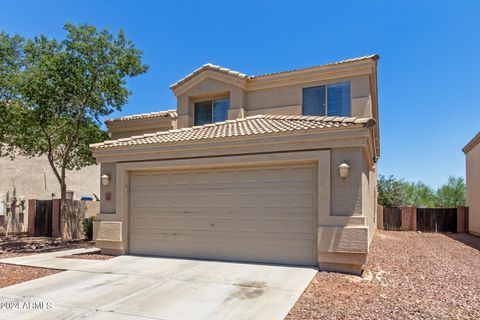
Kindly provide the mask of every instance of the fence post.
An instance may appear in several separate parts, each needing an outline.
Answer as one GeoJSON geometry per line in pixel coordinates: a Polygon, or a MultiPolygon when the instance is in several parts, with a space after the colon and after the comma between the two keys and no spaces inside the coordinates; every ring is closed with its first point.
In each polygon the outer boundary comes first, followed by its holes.
{"type": "Polygon", "coordinates": [[[469,231],[469,207],[463,207],[466,209],[464,210],[465,216],[464,214],[465,222],[465,228],[464,228],[466,233],[469,233],[470,229],[469,231]]]}
{"type": "Polygon", "coordinates": [[[469,232],[468,231],[468,207],[464,207],[460,206],[458,207],[457,208],[457,233],[469,232]]]}
{"type": "Polygon", "coordinates": [[[413,231],[417,231],[417,209],[414,205],[412,208],[412,229],[413,231]]]}
{"type": "Polygon", "coordinates": [[[416,207],[412,206],[407,206],[409,207],[402,207],[402,231],[416,231],[416,207]]]}
{"type": "Polygon", "coordinates": [[[52,199],[52,237],[56,238],[61,237],[61,227],[60,206],[60,199],[52,199]]]}
{"type": "Polygon", "coordinates": [[[377,204],[377,229],[382,229],[383,231],[384,227],[383,210],[384,207],[381,205],[377,204]]]}
{"type": "Polygon", "coordinates": [[[27,225],[28,235],[34,237],[35,235],[35,229],[36,209],[36,204],[37,200],[35,199],[29,199],[28,202],[28,227],[27,225]]]}

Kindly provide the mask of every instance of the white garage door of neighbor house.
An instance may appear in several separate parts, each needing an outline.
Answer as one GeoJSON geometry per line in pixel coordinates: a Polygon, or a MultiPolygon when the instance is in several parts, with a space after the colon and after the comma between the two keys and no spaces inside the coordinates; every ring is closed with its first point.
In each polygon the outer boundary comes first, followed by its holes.
{"type": "Polygon", "coordinates": [[[301,265],[317,265],[317,252],[316,166],[307,164],[291,165],[218,169],[188,171],[135,173],[131,173],[130,214],[130,253],[150,255],[274,263],[301,265]]]}

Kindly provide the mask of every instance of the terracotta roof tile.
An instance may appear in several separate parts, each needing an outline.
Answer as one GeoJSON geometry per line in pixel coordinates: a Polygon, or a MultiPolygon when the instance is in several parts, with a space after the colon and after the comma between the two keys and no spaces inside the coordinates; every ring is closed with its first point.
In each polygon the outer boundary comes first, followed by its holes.
{"type": "Polygon", "coordinates": [[[166,117],[177,118],[177,114],[176,110],[168,110],[164,111],[154,112],[148,113],[138,114],[121,117],[117,118],[109,119],[105,121],[107,123],[132,120],[149,118],[162,117],[166,117]]]}
{"type": "Polygon", "coordinates": [[[96,149],[140,145],[170,143],[180,143],[188,141],[194,141],[212,139],[284,133],[287,132],[317,130],[329,128],[366,127],[372,127],[376,121],[370,118],[336,117],[302,116],[260,115],[234,120],[230,120],[222,122],[160,132],[116,140],[112,140],[90,145],[91,149],[96,149]]]}
{"type": "Polygon", "coordinates": [[[320,67],[323,67],[336,65],[354,62],[365,60],[375,60],[379,59],[379,55],[375,54],[371,55],[369,55],[353,58],[343,60],[331,63],[324,64],[315,66],[311,66],[309,67],[290,70],[270,73],[252,76],[248,77],[251,78],[251,79],[268,76],[286,73],[288,73],[305,70],[312,69],[320,67]]]}
{"type": "Polygon", "coordinates": [[[376,60],[380,57],[376,54],[370,55],[348,59],[343,60],[331,63],[324,64],[315,66],[290,70],[257,75],[250,76],[233,70],[209,63],[206,64],[195,70],[191,73],[179,80],[175,83],[170,86],[171,89],[174,89],[204,71],[210,70],[226,74],[235,76],[242,79],[254,79],[269,76],[280,74],[289,73],[316,68],[336,65],[343,64],[365,60],[376,60]]]}

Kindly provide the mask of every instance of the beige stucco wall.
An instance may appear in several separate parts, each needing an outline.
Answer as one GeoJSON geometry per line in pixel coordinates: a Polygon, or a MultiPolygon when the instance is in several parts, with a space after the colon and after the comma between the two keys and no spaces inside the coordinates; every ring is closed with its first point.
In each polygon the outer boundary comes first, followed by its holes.
{"type": "Polygon", "coordinates": [[[116,188],[116,163],[102,163],[100,166],[100,175],[108,175],[110,178],[110,184],[107,186],[100,184],[101,200],[100,212],[105,213],[115,213],[116,188]],[[107,193],[111,194],[110,200],[107,199],[107,193]]]}
{"type": "MultiPolygon", "coordinates": [[[[56,198],[60,198],[60,191],[59,184],[46,158],[43,157],[29,158],[18,156],[13,161],[8,158],[0,158],[0,194],[4,194],[8,191],[12,192],[14,183],[16,188],[17,196],[21,195],[28,199],[51,199],[54,192],[56,198]],[[46,186],[44,177],[46,177],[46,186]]],[[[93,193],[100,197],[99,186],[100,166],[90,166],[77,171],[71,171],[67,172],[67,189],[74,191],[74,198],[79,199],[83,196],[89,196],[94,198],[93,193]]]]}
{"type": "Polygon", "coordinates": [[[480,236],[480,144],[478,144],[466,154],[466,173],[467,195],[467,205],[469,208],[469,229],[471,233],[475,234],[480,236]]]}
{"type": "Polygon", "coordinates": [[[355,78],[341,78],[319,81],[314,81],[306,83],[285,86],[265,89],[261,90],[247,91],[246,100],[246,109],[247,115],[252,115],[268,113],[279,114],[302,115],[303,88],[305,88],[340,82],[351,82],[352,116],[361,117],[371,117],[372,115],[369,105],[370,86],[368,76],[355,78]]]}
{"type": "MultiPolygon", "coordinates": [[[[371,239],[370,235],[373,234],[372,224],[374,212],[371,205],[374,200],[370,199],[372,186],[370,181],[365,177],[371,177],[372,173],[365,157],[364,149],[349,147],[321,151],[322,158],[317,158],[318,163],[319,215],[318,256],[320,267],[326,270],[334,270],[358,273],[365,261],[371,239]],[[351,168],[349,176],[345,179],[340,178],[338,172],[338,165],[344,161],[350,164],[351,168]],[[322,155],[328,155],[327,159],[322,155]]],[[[209,163],[241,165],[242,161],[250,165],[256,161],[257,156],[224,156],[226,157],[205,159],[201,161],[193,159],[140,162],[131,162],[123,164],[102,163],[102,172],[111,175],[112,183],[107,187],[102,186],[102,198],[104,199],[104,192],[112,192],[114,201],[108,203],[102,200],[102,209],[96,227],[98,238],[97,245],[108,252],[120,254],[128,252],[128,229],[129,217],[128,202],[129,170],[152,170],[152,168],[170,168],[177,166],[184,168],[194,168],[209,163]],[[120,181],[118,175],[122,176],[120,181]]],[[[290,154],[272,155],[259,155],[258,157],[280,161],[306,160],[311,158],[303,156],[304,152],[290,154]]]]}
{"type": "Polygon", "coordinates": [[[368,173],[367,168],[364,162],[361,149],[357,148],[341,148],[332,150],[331,167],[331,215],[346,216],[355,215],[359,216],[362,215],[362,207],[363,199],[362,188],[364,175],[368,173]],[[346,179],[342,179],[338,173],[338,166],[344,162],[350,165],[349,177],[346,179]]]}
{"type": "Polygon", "coordinates": [[[193,125],[194,106],[195,102],[210,99],[230,97],[230,104],[229,119],[234,119],[245,116],[251,116],[261,114],[269,114],[302,115],[303,88],[347,81],[351,83],[351,97],[352,101],[351,106],[352,116],[359,117],[372,117],[371,91],[369,77],[365,74],[364,76],[340,78],[336,77],[329,79],[316,80],[297,84],[287,84],[280,86],[251,90],[242,88],[235,84],[229,83],[216,79],[205,77],[189,88],[177,95],[178,128],[188,127],[193,125]]]}
{"type": "Polygon", "coordinates": [[[368,228],[368,243],[370,244],[373,239],[374,234],[377,228],[377,212],[378,208],[377,181],[377,177],[376,166],[363,175],[362,192],[363,195],[362,198],[364,201],[362,203],[362,212],[366,219],[366,224],[368,228]]]}

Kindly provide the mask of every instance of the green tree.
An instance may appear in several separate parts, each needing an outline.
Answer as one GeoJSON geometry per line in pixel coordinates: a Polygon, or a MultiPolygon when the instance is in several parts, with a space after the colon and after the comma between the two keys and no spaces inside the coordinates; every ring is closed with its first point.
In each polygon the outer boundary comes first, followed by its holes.
{"type": "Polygon", "coordinates": [[[403,191],[402,204],[405,205],[413,205],[417,207],[434,207],[436,198],[435,195],[435,191],[431,187],[420,181],[416,183],[404,183],[403,187],[403,191]]]}
{"type": "MultiPolygon", "coordinates": [[[[21,67],[20,58],[22,53],[21,49],[24,42],[22,38],[18,36],[9,37],[7,34],[0,32],[0,116],[0,143],[5,140],[6,135],[9,134],[9,126],[6,125],[13,121],[14,112],[13,111],[12,100],[14,97],[11,89],[14,82],[14,77],[12,76],[18,73],[21,67]]],[[[0,157],[2,154],[2,149],[0,144],[0,157]]]]}
{"type": "Polygon", "coordinates": [[[126,86],[126,79],[145,73],[148,67],[141,62],[142,52],[135,48],[134,44],[126,39],[122,31],[115,35],[104,29],[99,31],[93,26],[84,24],[78,25],[68,23],[64,25],[66,36],[63,40],[49,39],[43,35],[27,40],[17,35],[13,36],[4,33],[0,34],[0,111],[2,115],[0,122],[0,155],[14,157],[19,154],[32,157],[46,156],[60,185],[63,217],[66,212],[65,200],[67,187],[66,182],[66,172],[95,163],[89,149],[89,144],[104,140],[108,137],[101,127],[100,119],[116,110],[121,110],[126,103],[130,93],[126,86]]]}
{"type": "Polygon", "coordinates": [[[387,207],[396,207],[402,205],[403,191],[404,185],[404,181],[395,178],[391,175],[387,177],[383,175],[379,175],[378,180],[378,201],[382,206],[387,207]]]}
{"type": "Polygon", "coordinates": [[[436,198],[435,205],[439,207],[450,207],[465,206],[466,201],[465,200],[466,188],[464,179],[460,177],[456,177],[450,176],[447,183],[439,188],[436,193],[436,198]]]}

